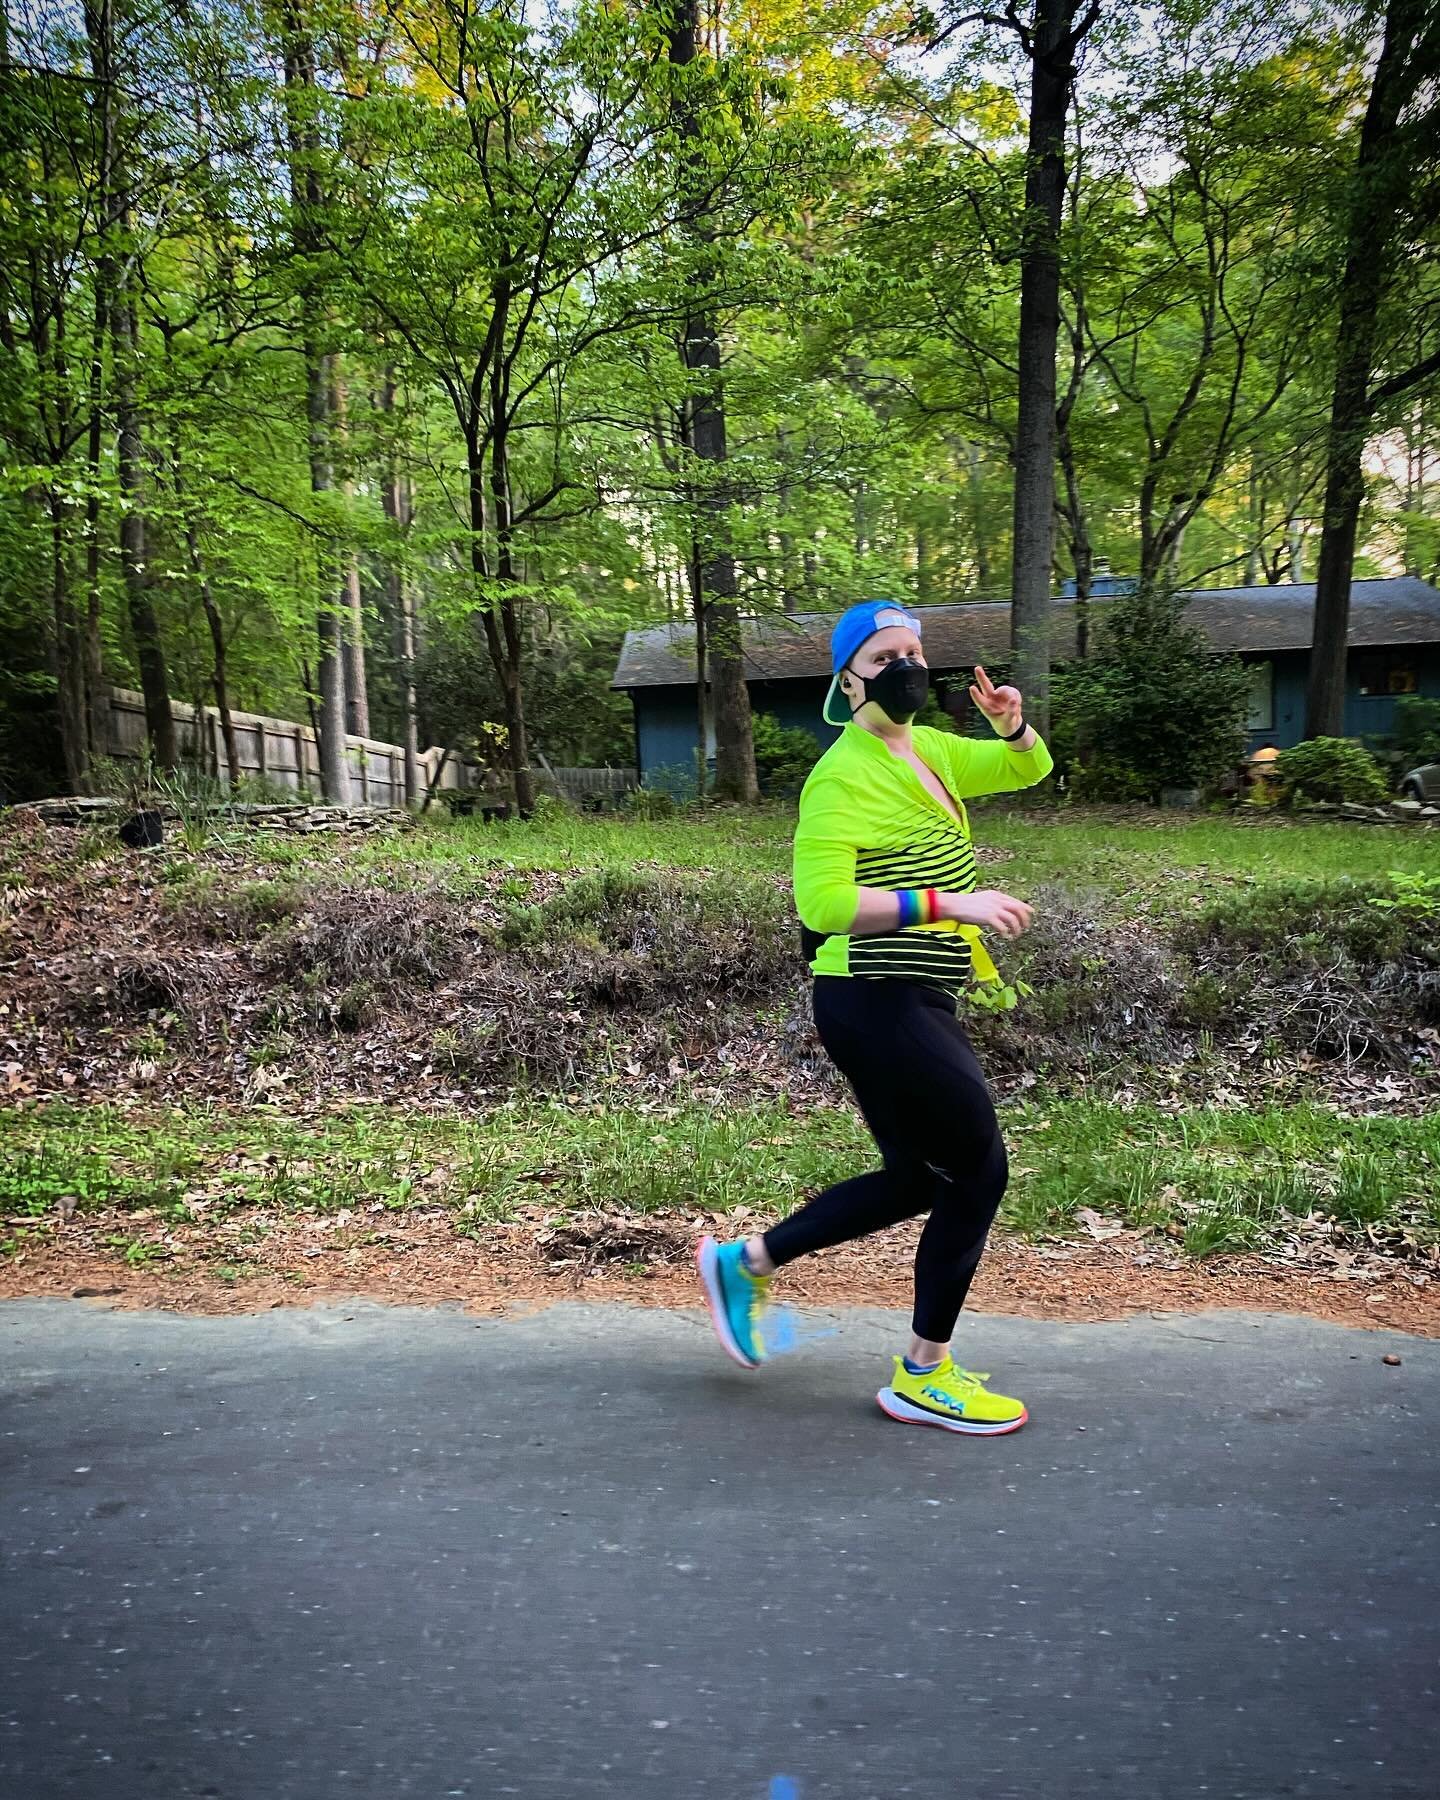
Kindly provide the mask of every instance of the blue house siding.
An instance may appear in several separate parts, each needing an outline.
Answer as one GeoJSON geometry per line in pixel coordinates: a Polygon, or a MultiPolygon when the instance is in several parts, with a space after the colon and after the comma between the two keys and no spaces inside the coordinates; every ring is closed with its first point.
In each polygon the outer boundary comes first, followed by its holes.
{"type": "MultiPolygon", "coordinates": [[[[1388,664],[1414,671],[1418,695],[1440,699],[1440,646],[1420,645],[1391,651],[1353,650],[1349,653],[1343,721],[1343,735],[1370,742],[1388,737],[1394,728],[1395,694],[1362,692],[1377,674],[1383,679],[1388,664]]],[[[1251,751],[1266,744],[1285,749],[1302,741],[1309,662],[1309,651],[1288,651],[1265,656],[1247,655],[1242,659],[1253,666],[1269,665],[1273,671],[1273,707],[1268,724],[1252,724],[1246,745],[1251,751]]]]}
{"type": "Polygon", "coordinates": [[[645,689],[634,691],[638,772],[644,785],[681,795],[695,788],[695,757],[698,738],[696,698],[694,686],[645,689]]]}
{"type": "MultiPolygon", "coordinates": [[[[1366,739],[1389,735],[1394,729],[1395,696],[1390,694],[1361,694],[1358,681],[1351,679],[1347,684],[1345,708],[1345,735],[1366,739]]],[[[1396,662],[1414,672],[1419,696],[1440,699],[1440,645],[1421,644],[1402,652],[1392,653],[1396,662]]],[[[1363,669],[1365,665],[1364,653],[1351,653],[1352,677],[1357,664],[1363,669]]]]}
{"type": "Polygon", "coordinates": [[[1309,652],[1292,651],[1263,656],[1249,656],[1242,658],[1253,669],[1271,669],[1271,705],[1268,712],[1258,711],[1252,714],[1252,723],[1247,738],[1247,752],[1268,745],[1285,749],[1299,742],[1303,732],[1309,652]]]}
{"type": "MultiPolygon", "coordinates": [[[[695,749],[697,738],[694,688],[677,686],[634,689],[639,767],[646,786],[667,788],[679,794],[693,790],[695,749]]],[[[1390,652],[1350,651],[1344,719],[1345,735],[1367,740],[1383,738],[1393,730],[1395,696],[1361,693],[1361,673],[1377,655],[1389,656],[1415,673],[1418,693],[1440,699],[1440,645],[1418,645],[1390,652]]],[[[1242,659],[1253,666],[1271,667],[1270,707],[1253,715],[1256,720],[1247,734],[1247,750],[1269,745],[1286,749],[1302,740],[1310,652],[1301,650],[1247,655],[1242,659]]],[[[829,679],[749,683],[752,710],[773,715],[782,725],[809,731],[826,748],[839,733],[820,718],[829,679]]],[[[713,764],[713,743],[708,747],[713,764]]]]}
{"type": "Polygon", "coordinates": [[[831,725],[822,718],[822,709],[830,684],[828,678],[811,681],[787,682],[756,682],[749,684],[752,711],[774,716],[782,727],[808,730],[823,747],[828,747],[839,736],[840,728],[831,725]]]}
{"type": "MultiPolygon", "coordinates": [[[[693,791],[695,783],[695,757],[698,734],[696,701],[694,686],[635,690],[634,694],[639,772],[646,787],[668,791],[680,796],[693,791]]],[[[773,683],[757,682],[748,683],[752,712],[773,715],[783,727],[809,730],[823,749],[840,734],[820,717],[829,684],[828,680],[773,683]]],[[[707,761],[713,768],[714,748],[713,734],[707,748],[707,761]]]]}

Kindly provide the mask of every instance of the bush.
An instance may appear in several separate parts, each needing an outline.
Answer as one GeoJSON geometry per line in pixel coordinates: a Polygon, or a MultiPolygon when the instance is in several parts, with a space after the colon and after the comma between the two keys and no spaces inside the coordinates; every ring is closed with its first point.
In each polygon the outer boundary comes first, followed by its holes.
{"type": "Polygon", "coordinates": [[[1182,599],[1154,588],[1104,602],[1098,611],[1097,648],[1092,655],[1057,672],[1052,685],[1052,710],[1061,742],[1076,745],[1067,772],[1073,786],[1096,797],[1132,799],[1156,797],[1163,787],[1200,787],[1216,780],[1237,764],[1243,754],[1250,676],[1238,657],[1213,653],[1199,629],[1184,622],[1182,599]]]}
{"type": "Polygon", "coordinates": [[[1069,770],[1069,791],[1076,800],[1130,803],[1150,800],[1154,794],[1154,779],[1147,773],[1116,757],[1102,754],[1093,756],[1085,763],[1073,762],[1069,770]]]}
{"type": "Polygon", "coordinates": [[[1393,744],[1406,767],[1440,760],[1440,699],[1406,694],[1395,699],[1393,744]]]}
{"type": "Polygon", "coordinates": [[[500,933],[501,948],[549,975],[551,993],[568,992],[580,1005],[649,1010],[672,1003],[703,1008],[706,995],[741,1004],[777,1000],[799,973],[798,947],[789,897],[776,883],[738,877],[723,887],[698,879],[665,879],[614,867],[579,877],[540,905],[511,908],[500,933]]]}
{"type": "Polygon", "coordinates": [[[578,811],[563,794],[542,787],[535,795],[530,815],[530,823],[543,828],[561,820],[575,817],[578,811]]]}
{"type": "Polygon", "coordinates": [[[802,728],[782,726],[773,715],[758,712],[751,722],[758,781],[763,794],[774,797],[788,797],[798,792],[821,753],[821,745],[811,733],[802,728]]]}
{"type": "Polygon", "coordinates": [[[1277,773],[1291,801],[1381,805],[1388,799],[1387,783],[1377,759],[1357,742],[1349,739],[1317,737],[1281,752],[1276,762],[1277,773]]]}
{"type": "Polygon", "coordinates": [[[1338,956],[1348,959],[1372,979],[1384,965],[1411,958],[1440,967],[1440,950],[1427,909],[1433,902],[1429,879],[1397,872],[1384,880],[1270,881],[1222,898],[1195,916],[1177,921],[1173,936],[1176,947],[1188,953],[1222,956],[1229,965],[1249,956],[1263,956],[1268,973],[1279,976],[1287,972],[1330,967],[1338,956]]]}
{"type": "Polygon", "coordinates": [[[292,787],[267,774],[263,776],[257,772],[245,772],[230,790],[230,799],[237,804],[270,805],[312,804],[313,797],[309,787],[292,787]]]}
{"type": "Polygon", "coordinates": [[[651,821],[672,817],[676,814],[677,807],[674,795],[666,789],[640,787],[627,791],[622,802],[622,811],[634,820],[651,821]]]}

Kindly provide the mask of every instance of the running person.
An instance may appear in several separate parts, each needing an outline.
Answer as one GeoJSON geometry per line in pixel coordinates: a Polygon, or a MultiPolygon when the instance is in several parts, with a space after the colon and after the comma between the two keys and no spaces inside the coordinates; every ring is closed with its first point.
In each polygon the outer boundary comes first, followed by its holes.
{"type": "Polygon", "coordinates": [[[911,724],[929,689],[918,619],[893,603],[872,600],[848,609],[830,639],[834,674],[823,715],[845,729],[816,765],[802,791],[794,848],[794,894],[812,974],[815,1026],[826,1052],[848,1080],[880,1153],[884,1168],[833,1185],[762,1235],[722,1245],[706,1236],[696,1258],[717,1334],[732,1358],[754,1369],[766,1356],[761,1324],[773,1273],[796,1258],[928,1213],[916,1253],[913,1336],[877,1400],[891,1418],[970,1434],[995,1435],[1019,1429],[1029,1417],[1022,1402],[993,1392],[951,1358],[950,1341],[1008,1180],[1007,1158],[991,1096],[958,1011],[958,998],[971,981],[999,979],[980,939],[981,928],[1014,938],[1031,923],[1031,907],[1001,892],[978,889],[965,798],[1034,786],[1054,767],[1046,745],[1024,721],[1019,690],[993,686],[978,664],[970,694],[999,737],[985,743],[911,724]],[[843,696],[847,717],[831,717],[843,696]]]}

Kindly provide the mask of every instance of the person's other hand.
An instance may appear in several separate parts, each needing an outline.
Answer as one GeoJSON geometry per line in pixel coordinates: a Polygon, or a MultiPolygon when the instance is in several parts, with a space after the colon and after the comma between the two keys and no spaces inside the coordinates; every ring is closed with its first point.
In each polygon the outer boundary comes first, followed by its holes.
{"type": "Polygon", "coordinates": [[[1012,686],[994,687],[981,665],[975,665],[975,679],[968,691],[975,704],[988,718],[999,735],[1008,736],[1019,729],[1022,719],[1023,702],[1020,691],[1012,686]]]}
{"type": "Polygon", "coordinates": [[[997,890],[980,890],[972,893],[942,895],[941,904],[942,917],[994,931],[1006,938],[1016,938],[1033,923],[1033,910],[1027,903],[997,890]]]}

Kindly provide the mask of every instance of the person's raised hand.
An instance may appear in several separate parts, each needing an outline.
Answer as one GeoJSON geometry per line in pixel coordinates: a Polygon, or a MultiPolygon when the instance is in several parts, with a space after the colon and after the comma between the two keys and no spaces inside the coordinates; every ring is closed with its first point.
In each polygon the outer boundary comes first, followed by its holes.
{"type": "Polygon", "coordinates": [[[975,666],[975,680],[969,687],[969,694],[976,705],[988,718],[999,735],[1006,736],[1018,730],[1022,720],[1022,697],[1018,689],[1008,685],[997,687],[993,685],[980,664],[975,666]]]}

